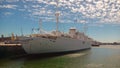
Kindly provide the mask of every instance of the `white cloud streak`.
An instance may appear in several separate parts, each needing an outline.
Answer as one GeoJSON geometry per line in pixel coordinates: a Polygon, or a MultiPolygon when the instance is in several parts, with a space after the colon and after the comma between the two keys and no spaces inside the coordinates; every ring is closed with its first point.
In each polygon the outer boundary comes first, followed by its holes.
{"type": "Polygon", "coordinates": [[[7,15],[12,15],[12,13],[10,12],[4,12],[4,15],[9,16],[7,15]]]}
{"type": "Polygon", "coordinates": [[[0,8],[5,8],[12,9],[16,9],[17,5],[13,5],[7,4],[9,5],[0,5],[0,8]]]}
{"type": "Polygon", "coordinates": [[[7,2],[18,2],[20,0],[4,0],[7,2]]]}

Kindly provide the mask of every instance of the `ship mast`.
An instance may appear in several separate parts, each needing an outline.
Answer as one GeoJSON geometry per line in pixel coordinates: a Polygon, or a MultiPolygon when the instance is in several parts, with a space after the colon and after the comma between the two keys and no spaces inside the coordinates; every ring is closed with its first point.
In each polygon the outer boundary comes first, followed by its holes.
{"type": "Polygon", "coordinates": [[[21,25],[21,36],[25,36],[23,34],[23,30],[21,25]]]}
{"type": "Polygon", "coordinates": [[[86,32],[87,33],[88,26],[86,21],[84,24],[83,22],[84,26],[83,27],[84,31],[83,32],[85,36],[84,35],[84,40],[87,40],[86,34],[87,36],[86,32]]]}
{"type": "Polygon", "coordinates": [[[83,26],[84,30],[84,34],[86,34],[87,26],[85,22],[84,24],[84,28],[83,26]]]}
{"type": "Polygon", "coordinates": [[[42,19],[39,20],[39,26],[40,24],[39,28],[41,34],[42,32],[42,19]]]}
{"type": "Polygon", "coordinates": [[[58,11],[58,2],[57,0],[56,11],[55,15],[56,17],[56,32],[60,31],[58,29],[59,18],[59,14],[60,15],[58,11]]]}

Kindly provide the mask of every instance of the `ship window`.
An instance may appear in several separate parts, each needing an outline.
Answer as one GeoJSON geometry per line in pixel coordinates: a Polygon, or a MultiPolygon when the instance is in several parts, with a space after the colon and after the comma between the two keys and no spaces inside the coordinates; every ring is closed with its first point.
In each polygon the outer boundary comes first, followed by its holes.
{"type": "Polygon", "coordinates": [[[85,41],[83,41],[83,44],[85,44],[85,41]]]}
{"type": "Polygon", "coordinates": [[[56,42],[54,39],[53,42],[56,42]]]}

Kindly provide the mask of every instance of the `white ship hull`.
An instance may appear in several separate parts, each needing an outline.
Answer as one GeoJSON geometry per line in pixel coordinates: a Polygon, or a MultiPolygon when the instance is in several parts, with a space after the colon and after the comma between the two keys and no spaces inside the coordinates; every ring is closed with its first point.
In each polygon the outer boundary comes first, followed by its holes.
{"type": "Polygon", "coordinates": [[[59,37],[55,39],[51,39],[38,37],[34,37],[34,38],[31,39],[33,40],[29,40],[23,43],[22,46],[26,52],[26,53],[31,54],[47,53],[60,52],[73,51],[85,49],[91,48],[91,43],[89,41],[85,41],[77,39],[70,38],[64,37],[59,37]]]}

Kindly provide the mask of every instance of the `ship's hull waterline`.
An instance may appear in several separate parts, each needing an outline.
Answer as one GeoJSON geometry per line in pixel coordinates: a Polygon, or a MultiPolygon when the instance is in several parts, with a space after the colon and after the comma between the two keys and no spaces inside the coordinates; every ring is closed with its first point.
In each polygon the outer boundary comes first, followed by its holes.
{"type": "Polygon", "coordinates": [[[87,49],[91,48],[91,43],[89,41],[85,41],[77,39],[70,38],[64,37],[60,37],[53,39],[44,38],[40,37],[36,37],[32,38],[29,40],[23,43],[22,46],[26,52],[26,53],[31,54],[36,54],[45,53],[49,53],[64,52],[75,51],[80,50],[87,49]]]}

